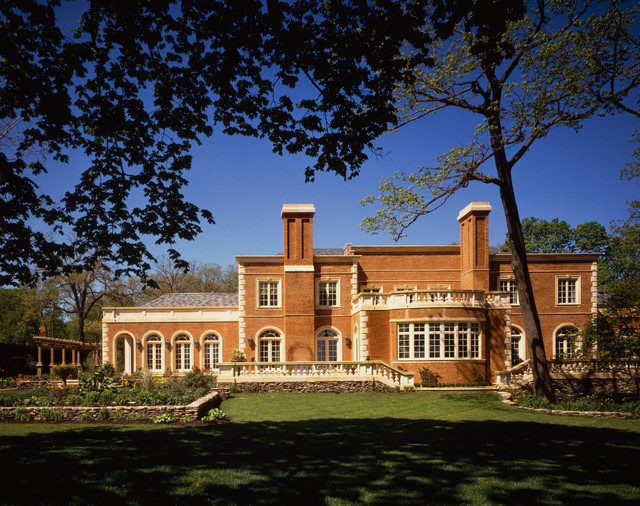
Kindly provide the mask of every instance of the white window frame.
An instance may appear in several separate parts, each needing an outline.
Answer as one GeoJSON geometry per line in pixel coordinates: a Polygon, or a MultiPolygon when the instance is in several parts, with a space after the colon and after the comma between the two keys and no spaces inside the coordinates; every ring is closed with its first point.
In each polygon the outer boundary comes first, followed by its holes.
{"type": "Polygon", "coordinates": [[[145,336],[143,342],[144,342],[145,368],[152,372],[164,372],[165,368],[165,356],[163,351],[164,345],[164,338],[160,333],[152,332],[145,336]],[[149,342],[151,339],[154,347],[153,357],[150,356],[149,342]],[[158,358],[160,362],[160,368],[155,367],[149,368],[150,363],[154,366],[158,366],[158,358]]]}
{"type": "Polygon", "coordinates": [[[258,362],[282,362],[283,342],[282,334],[277,329],[265,329],[258,334],[258,341],[257,345],[258,349],[258,362]],[[277,355],[278,360],[273,360],[274,356],[274,343],[278,343],[277,349],[278,357],[277,355]],[[265,352],[267,360],[263,360],[264,356],[265,352]],[[266,351],[262,348],[265,348],[264,344],[266,344],[266,351]]]}
{"type": "Polygon", "coordinates": [[[576,349],[578,343],[571,343],[568,337],[564,337],[563,329],[572,329],[576,328],[575,325],[567,323],[559,326],[553,333],[553,355],[554,359],[560,358],[558,351],[559,351],[560,343],[562,348],[561,353],[562,357],[570,359],[573,358],[577,350],[576,349]]]}
{"type": "Polygon", "coordinates": [[[397,292],[401,292],[405,293],[405,303],[409,304],[413,303],[416,299],[416,294],[414,293],[417,289],[418,288],[414,285],[415,286],[396,286],[394,290],[397,292]]]}
{"type": "MultiPolygon", "coordinates": [[[[382,293],[383,289],[382,286],[363,286],[361,289],[361,293],[382,293]]],[[[379,302],[379,297],[376,297],[372,299],[372,305],[377,305],[379,302]]]]}
{"type": "Polygon", "coordinates": [[[398,322],[396,331],[398,360],[402,361],[467,360],[473,360],[482,359],[482,322],[474,321],[423,321],[419,322],[398,322]]]}
{"type": "Polygon", "coordinates": [[[194,344],[193,339],[190,335],[184,332],[178,332],[173,339],[173,364],[175,372],[187,372],[192,370],[194,361],[193,360],[194,356],[193,349],[194,344]]]}
{"type": "Polygon", "coordinates": [[[333,362],[342,360],[341,351],[341,338],[340,333],[335,329],[330,327],[326,327],[318,330],[315,335],[315,342],[316,360],[322,362],[333,362]],[[323,345],[325,348],[321,354],[320,343],[321,342],[325,343],[323,345]]]}
{"type": "Polygon", "coordinates": [[[207,332],[201,337],[202,349],[202,369],[216,370],[218,367],[218,363],[222,361],[222,340],[220,336],[217,332],[207,332]],[[207,357],[211,363],[211,365],[207,366],[207,357]]]}
{"type": "MultiPolygon", "coordinates": [[[[282,286],[281,279],[258,279],[256,283],[256,304],[257,308],[266,308],[270,309],[275,308],[282,308],[282,286]],[[261,295],[261,289],[263,284],[275,285],[275,289],[277,290],[275,304],[272,304],[272,294],[270,293],[267,294],[267,304],[262,304],[261,295]]],[[[273,288],[271,285],[269,289],[270,292],[273,288]]]]}
{"type": "Polygon", "coordinates": [[[556,306],[576,306],[581,304],[581,276],[556,276],[555,288],[556,292],[556,306]],[[568,299],[568,295],[567,288],[561,288],[561,285],[568,282],[573,282],[574,295],[573,299],[568,299]]]}
{"type": "Polygon", "coordinates": [[[498,290],[501,292],[505,292],[509,293],[509,301],[510,305],[515,306],[519,305],[519,298],[517,288],[517,284],[514,278],[500,278],[499,283],[498,290]]]}
{"type": "Polygon", "coordinates": [[[332,278],[321,278],[316,280],[315,287],[316,307],[322,308],[341,307],[340,294],[340,280],[332,278]],[[331,284],[335,284],[335,303],[331,304],[330,301],[330,293],[325,289],[331,284]],[[323,296],[327,297],[325,301],[322,300],[323,296]]]}
{"type": "Polygon", "coordinates": [[[512,325],[511,330],[511,365],[514,366],[526,359],[527,351],[526,340],[524,331],[518,327],[512,325]],[[519,352],[516,357],[518,359],[518,363],[514,362],[514,358],[513,347],[514,338],[518,339],[518,350],[519,352]]]}

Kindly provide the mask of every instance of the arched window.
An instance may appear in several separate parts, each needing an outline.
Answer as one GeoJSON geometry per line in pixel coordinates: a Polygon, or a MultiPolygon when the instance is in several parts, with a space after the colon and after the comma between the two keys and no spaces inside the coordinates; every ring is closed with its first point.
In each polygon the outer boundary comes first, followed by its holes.
{"type": "Polygon", "coordinates": [[[525,352],[526,344],[521,330],[515,327],[511,327],[511,347],[512,367],[520,363],[524,360],[525,356],[525,352]]]}
{"type": "Polygon", "coordinates": [[[324,329],[317,333],[316,338],[316,359],[319,361],[338,361],[338,334],[334,331],[330,329],[324,329]]]}
{"type": "Polygon", "coordinates": [[[204,370],[215,368],[220,360],[220,339],[218,335],[212,333],[206,335],[203,340],[204,351],[203,366],[204,370]]]}
{"type": "Polygon", "coordinates": [[[191,340],[189,336],[185,334],[181,334],[175,338],[175,370],[181,372],[188,371],[192,369],[191,350],[191,340]]]}
{"type": "Polygon", "coordinates": [[[266,330],[259,335],[259,362],[281,362],[281,336],[276,330],[266,330]]]}
{"type": "Polygon", "coordinates": [[[153,372],[163,372],[162,363],[162,338],[156,334],[151,334],[146,339],[146,361],[147,369],[153,372]]]}
{"type": "Polygon", "coordinates": [[[572,358],[575,352],[575,340],[577,335],[577,331],[576,327],[567,325],[557,330],[555,338],[555,345],[554,349],[555,353],[555,358],[561,359],[566,358],[572,358]]]}

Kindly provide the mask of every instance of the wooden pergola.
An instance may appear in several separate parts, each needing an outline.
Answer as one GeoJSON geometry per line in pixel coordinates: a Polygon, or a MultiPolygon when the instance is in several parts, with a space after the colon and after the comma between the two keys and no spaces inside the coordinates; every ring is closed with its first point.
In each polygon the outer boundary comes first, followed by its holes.
{"type": "Polygon", "coordinates": [[[66,353],[67,349],[71,349],[71,360],[69,363],[74,365],[80,370],[82,369],[81,358],[81,350],[92,350],[94,364],[98,365],[98,353],[99,345],[96,343],[87,343],[65,339],[42,336],[34,336],[33,339],[37,343],[38,353],[38,360],[36,365],[38,377],[42,375],[43,364],[42,359],[42,345],[46,345],[50,346],[50,353],[49,374],[53,374],[54,356],[54,352],[55,348],[61,348],[62,352],[62,359],[61,364],[66,364],[66,353]]]}

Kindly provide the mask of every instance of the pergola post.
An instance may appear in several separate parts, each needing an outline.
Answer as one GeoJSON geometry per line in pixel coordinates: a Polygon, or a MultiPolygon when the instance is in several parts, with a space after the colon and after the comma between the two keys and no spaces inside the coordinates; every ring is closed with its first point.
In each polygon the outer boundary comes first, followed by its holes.
{"type": "Polygon", "coordinates": [[[42,374],[42,366],[43,368],[42,359],[42,348],[40,344],[39,343],[37,348],[38,352],[38,360],[36,365],[37,371],[37,376],[40,378],[42,374]]]}
{"type": "Polygon", "coordinates": [[[53,374],[54,358],[54,346],[52,345],[50,345],[50,358],[49,371],[49,375],[51,375],[53,374]]]}
{"type": "Polygon", "coordinates": [[[66,347],[62,346],[61,349],[62,355],[61,364],[64,365],[66,364],[66,347]]]}

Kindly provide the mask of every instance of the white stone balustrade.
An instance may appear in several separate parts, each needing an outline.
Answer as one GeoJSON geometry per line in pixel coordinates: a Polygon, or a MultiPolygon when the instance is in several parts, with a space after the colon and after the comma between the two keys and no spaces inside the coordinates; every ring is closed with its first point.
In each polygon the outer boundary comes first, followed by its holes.
{"type": "Polygon", "coordinates": [[[218,364],[219,373],[218,381],[222,383],[237,381],[280,381],[284,380],[301,381],[361,380],[377,380],[393,387],[398,386],[402,388],[414,386],[414,373],[399,370],[381,361],[369,361],[367,362],[227,362],[218,364]]]}
{"type": "Polygon", "coordinates": [[[503,292],[489,292],[469,290],[414,290],[408,291],[385,293],[360,293],[353,301],[353,308],[354,312],[364,308],[370,309],[375,308],[404,308],[438,306],[450,306],[477,307],[487,305],[509,305],[509,295],[503,292]]]}

